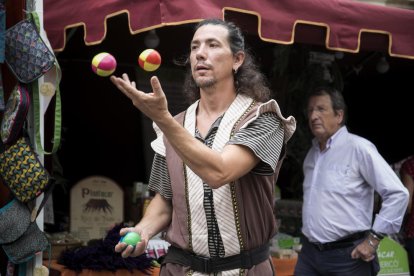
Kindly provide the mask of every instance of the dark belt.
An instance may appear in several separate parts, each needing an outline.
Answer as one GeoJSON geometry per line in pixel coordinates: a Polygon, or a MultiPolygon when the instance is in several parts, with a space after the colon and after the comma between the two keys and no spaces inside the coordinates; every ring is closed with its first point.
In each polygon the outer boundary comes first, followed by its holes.
{"type": "Polygon", "coordinates": [[[239,254],[222,258],[220,257],[214,257],[210,258],[202,256],[196,255],[195,254],[173,246],[168,247],[168,252],[163,261],[163,263],[173,263],[191,267],[192,270],[204,273],[211,273],[235,269],[248,269],[268,259],[270,255],[269,252],[269,243],[249,251],[243,251],[239,254]]]}
{"type": "Polygon", "coordinates": [[[322,251],[336,249],[350,247],[354,245],[354,242],[365,237],[367,235],[367,231],[361,231],[363,232],[358,232],[344,237],[336,241],[332,242],[324,243],[312,242],[310,241],[305,237],[310,244],[314,246],[319,250],[322,251]]]}

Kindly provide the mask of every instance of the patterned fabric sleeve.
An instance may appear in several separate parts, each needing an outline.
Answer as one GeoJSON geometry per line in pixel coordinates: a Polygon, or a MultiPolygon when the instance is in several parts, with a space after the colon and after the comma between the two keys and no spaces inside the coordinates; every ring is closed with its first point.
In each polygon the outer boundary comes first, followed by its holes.
{"type": "Polygon", "coordinates": [[[266,175],[274,173],[282,149],[284,136],[284,130],[283,125],[275,113],[268,112],[259,115],[257,119],[248,125],[247,127],[240,130],[234,135],[233,139],[228,142],[228,144],[235,144],[247,146],[260,158],[261,162],[254,168],[252,172],[257,174],[266,175]]]}
{"type": "Polygon", "coordinates": [[[165,157],[159,154],[155,153],[150,177],[149,182],[149,187],[148,185],[149,190],[156,192],[163,196],[166,199],[172,199],[172,192],[171,187],[170,178],[165,157]]]}

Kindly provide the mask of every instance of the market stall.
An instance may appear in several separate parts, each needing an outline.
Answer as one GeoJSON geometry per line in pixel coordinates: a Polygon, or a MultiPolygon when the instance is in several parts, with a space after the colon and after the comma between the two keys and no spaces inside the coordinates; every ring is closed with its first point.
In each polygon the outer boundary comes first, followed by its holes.
{"type": "MultiPolygon", "coordinates": [[[[166,63],[159,71],[161,75],[177,79],[181,77],[168,61],[183,48],[181,44],[175,42],[188,39],[186,27],[208,17],[226,18],[239,24],[249,37],[257,37],[260,41],[256,47],[261,47],[262,43],[270,43],[276,46],[300,44],[315,45],[329,51],[350,54],[354,57],[369,51],[379,52],[404,63],[414,61],[414,33],[411,28],[414,24],[414,11],[405,9],[381,6],[351,1],[338,0],[334,1],[290,1],[286,0],[276,1],[269,0],[257,1],[178,1],[174,0],[154,1],[95,1],[43,0],[39,7],[47,37],[61,64],[64,76],[62,84],[62,99],[67,121],[63,124],[70,132],[64,134],[67,144],[62,146],[60,155],[86,160],[86,164],[82,163],[74,165],[71,161],[61,159],[67,174],[74,176],[67,181],[73,184],[90,174],[104,172],[111,173],[111,163],[102,156],[102,161],[89,159],[84,153],[97,156],[107,144],[112,142],[118,146],[112,151],[125,154],[121,156],[112,153],[111,149],[105,149],[110,161],[126,159],[125,170],[121,170],[122,177],[115,173],[109,175],[124,187],[127,195],[130,191],[133,181],[147,181],[151,154],[140,144],[149,144],[150,138],[151,124],[110,93],[103,93],[107,86],[106,82],[101,79],[90,77],[90,59],[96,52],[106,49],[112,50],[119,54],[120,67],[140,76],[149,77],[135,71],[136,62],[126,52],[138,52],[138,48],[145,47],[145,36],[156,33],[164,44],[160,45],[166,63]],[[128,125],[140,121],[132,130],[124,130],[120,125],[108,130],[104,124],[116,124],[121,120],[128,125]],[[95,106],[92,112],[90,107],[99,96],[102,110],[95,106]],[[115,137],[119,133],[125,133],[126,138],[121,142],[115,137]],[[125,177],[138,166],[142,172],[125,177]],[[82,138],[74,138],[73,131],[84,133],[82,138]],[[113,139],[99,142],[103,133],[113,139]],[[142,160],[128,159],[129,155],[139,155],[142,160]],[[106,110],[117,110],[116,114],[111,114],[106,110]],[[122,41],[124,46],[117,45],[117,41],[122,41]],[[85,83],[85,76],[90,79],[85,83]],[[167,47],[165,41],[171,42],[167,47]]],[[[13,1],[13,7],[8,0],[8,27],[24,18],[25,1],[13,1]]],[[[172,91],[169,96],[173,104],[182,101],[177,92],[178,88],[169,79],[166,84],[172,91]]],[[[5,91],[7,95],[16,80],[5,69],[5,91]]],[[[45,135],[47,144],[52,138],[50,120],[51,115],[47,113],[45,135]]],[[[293,227],[293,237],[298,231],[298,220],[290,220],[287,214],[287,228],[293,227]]],[[[276,261],[281,268],[285,263],[290,271],[295,260],[284,261],[280,258],[276,261]]],[[[50,170],[57,166],[50,159],[46,158],[50,170]]],[[[134,199],[128,198],[124,201],[131,203],[134,199]]],[[[271,49],[263,51],[270,55],[271,49]]],[[[62,202],[69,201],[62,198],[62,202]]]]}

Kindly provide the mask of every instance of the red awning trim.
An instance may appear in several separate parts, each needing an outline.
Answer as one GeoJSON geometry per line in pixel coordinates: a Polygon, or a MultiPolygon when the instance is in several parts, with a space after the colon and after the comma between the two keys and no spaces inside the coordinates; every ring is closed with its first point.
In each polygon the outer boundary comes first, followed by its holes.
{"type": "MultiPolygon", "coordinates": [[[[287,45],[294,44],[295,32],[297,25],[301,24],[315,26],[327,29],[326,30],[325,47],[328,49],[335,51],[340,51],[352,53],[356,53],[360,52],[361,46],[361,37],[363,33],[367,33],[374,34],[383,35],[387,36],[389,41],[388,46],[388,53],[390,56],[410,59],[414,59],[414,51],[410,54],[400,54],[395,52],[395,49],[393,49],[393,36],[391,32],[377,29],[373,29],[361,28],[358,33],[357,39],[352,43],[347,43],[351,46],[345,46],[342,44],[337,44],[331,40],[330,36],[333,32],[331,29],[330,24],[322,22],[309,21],[305,20],[296,20],[292,23],[292,27],[289,32],[291,34],[283,39],[275,39],[270,36],[266,37],[266,36],[262,34],[262,18],[260,14],[256,12],[244,10],[230,7],[223,8],[223,15],[226,10],[242,13],[249,14],[257,16],[258,20],[258,25],[257,32],[261,40],[268,42],[287,45]],[[355,47],[352,47],[352,44],[355,44],[355,47]]],[[[412,20],[414,25],[414,12],[408,11],[412,13],[412,20]]],[[[414,39],[413,35],[410,36],[414,39]]],[[[411,42],[414,43],[414,40],[411,42]]]]}
{"type": "Polygon", "coordinates": [[[357,45],[356,49],[331,46],[330,43],[330,34],[331,32],[329,24],[324,23],[307,21],[303,20],[296,20],[293,27],[292,32],[291,38],[287,41],[271,39],[272,38],[267,38],[261,35],[260,26],[258,30],[259,37],[264,41],[269,42],[288,45],[294,43],[295,31],[297,25],[302,24],[315,26],[324,28],[328,31],[326,33],[325,46],[326,48],[335,51],[340,51],[354,53],[359,53],[361,46],[361,35],[364,33],[371,33],[376,34],[387,35],[389,38],[390,44],[389,42],[388,52],[390,56],[406,58],[410,58],[414,59],[414,56],[396,54],[392,52],[392,36],[389,32],[377,30],[361,29],[359,32],[357,41],[357,45]]]}
{"type": "MultiPolygon", "coordinates": [[[[48,34],[48,38],[50,41],[54,52],[60,52],[64,50],[67,41],[67,37],[66,32],[70,29],[82,27],[84,32],[84,39],[85,45],[89,46],[96,45],[100,44],[106,38],[107,32],[107,19],[124,13],[128,13],[128,23],[130,20],[130,12],[126,10],[122,10],[108,15],[105,18],[104,23],[104,30],[102,36],[98,38],[94,35],[89,35],[87,24],[84,22],[80,22],[64,26],[63,31],[63,39],[59,39],[50,35],[45,27],[46,31],[48,34]]],[[[204,20],[202,19],[195,19],[191,20],[186,20],[178,22],[163,23],[142,28],[133,30],[130,23],[129,24],[129,30],[132,35],[138,34],[144,32],[166,26],[171,26],[187,24],[195,23],[204,20]]]]}
{"type": "Polygon", "coordinates": [[[193,23],[200,21],[205,18],[213,17],[224,18],[229,11],[234,14],[255,16],[257,20],[257,33],[263,41],[282,44],[293,44],[295,40],[295,31],[300,24],[325,29],[325,45],[327,49],[354,53],[358,53],[361,49],[362,34],[369,34],[388,37],[388,52],[390,56],[410,59],[414,59],[414,33],[411,29],[414,25],[414,11],[410,10],[380,6],[353,1],[337,0],[294,0],[273,0],[239,1],[235,4],[230,0],[221,0],[220,4],[210,0],[191,1],[173,0],[129,1],[125,0],[111,1],[107,0],[93,1],[61,0],[44,0],[44,25],[53,49],[57,52],[63,51],[67,40],[66,33],[68,29],[82,26],[84,31],[84,40],[86,45],[95,45],[101,43],[106,37],[108,19],[127,12],[129,29],[131,34],[136,34],[160,27],[193,23]]]}

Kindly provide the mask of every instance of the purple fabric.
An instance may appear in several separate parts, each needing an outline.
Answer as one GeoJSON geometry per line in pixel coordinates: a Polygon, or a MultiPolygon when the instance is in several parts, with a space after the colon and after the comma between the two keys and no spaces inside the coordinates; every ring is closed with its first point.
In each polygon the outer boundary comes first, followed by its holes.
{"type": "Polygon", "coordinates": [[[91,242],[89,246],[84,246],[63,251],[58,260],[59,264],[63,265],[69,269],[79,272],[83,269],[88,269],[97,271],[101,271],[105,270],[114,272],[119,269],[126,269],[132,272],[135,268],[145,273],[151,273],[152,266],[151,263],[154,259],[149,257],[145,254],[137,257],[122,258],[121,254],[114,251],[114,248],[120,239],[119,230],[126,226],[122,224],[118,224],[108,232],[107,236],[102,240],[98,240],[91,242]]]}
{"type": "Polygon", "coordinates": [[[0,63],[4,63],[5,57],[5,39],[6,21],[6,15],[5,4],[5,0],[0,0],[0,63]]]}

